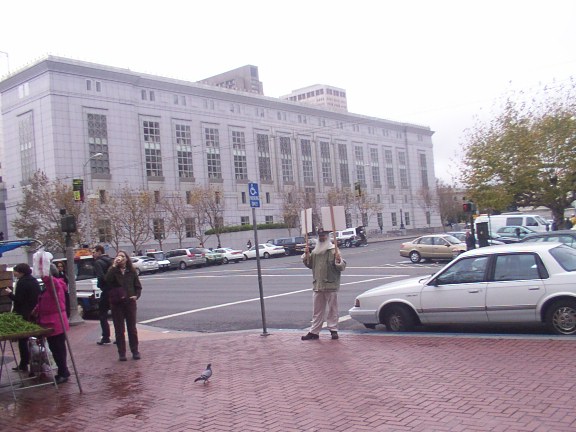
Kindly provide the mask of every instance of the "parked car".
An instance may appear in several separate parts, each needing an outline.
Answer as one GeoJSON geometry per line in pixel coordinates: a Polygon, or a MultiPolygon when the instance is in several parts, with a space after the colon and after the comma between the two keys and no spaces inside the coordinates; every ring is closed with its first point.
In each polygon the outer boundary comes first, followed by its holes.
{"type": "Polygon", "coordinates": [[[137,274],[139,275],[143,273],[156,273],[159,269],[159,265],[157,261],[153,258],[146,256],[136,256],[131,258],[132,263],[137,274]]]}
{"type": "Polygon", "coordinates": [[[551,231],[543,233],[539,233],[529,234],[519,241],[521,242],[559,242],[576,249],[576,231],[572,230],[560,230],[558,231],[551,231]]]}
{"type": "Polygon", "coordinates": [[[508,226],[500,228],[495,232],[499,235],[505,237],[513,237],[521,239],[528,235],[537,232],[529,228],[522,226],[508,226]]]}
{"type": "Polygon", "coordinates": [[[419,237],[412,241],[402,243],[400,249],[400,256],[410,258],[411,262],[418,263],[423,259],[428,260],[434,259],[439,260],[450,260],[467,250],[465,243],[460,242],[456,237],[445,234],[433,234],[419,237]]]}
{"type": "Polygon", "coordinates": [[[176,249],[166,252],[166,257],[170,262],[170,268],[178,268],[184,270],[189,267],[193,266],[198,267],[205,266],[207,262],[206,257],[201,253],[192,252],[191,248],[179,248],[181,249],[176,249]]]}
{"type": "Polygon", "coordinates": [[[147,251],[146,254],[148,256],[155,259],[158,263],[160,272],[161,271],[165,271],[170,269],[170,261],[166,259],[165,254],[163,251],[147,251]]]}
{"type": "Polygon", "coordinates": [[[295,237],[287,237],[283,238],[269,239],[266,243],[284,247],[286,255],[300,254],[304,252],[306,244],[305,241],[305,237],[301,236],[295,237]]]}
{"type": "Polygon", "coordinates": [[[354,306],[349,312],[351,317],[371,328],[383,323],[391,332],[410,331],[417,326],[431,324],[544,323],[552,333],[564,335],[576,335],[576,250],[562,244],[561,243],[517,243],[477,249],[464,253],[431,277],[417,277],[383,285],[360,294],[356,299],[354,306]]]}
{"type": "Polygon", "coordinates": [[[222,265],[224,262],[224,258],[222,254],[218,252],[205,248],[200,247],[198,248],[191,248],[192,252],[202,254],[206,257],[206,265],[222,265]]]}
{"type": "MultiPolygon", "coordinates": [[[[285,255],[285,251],[284,247],[280,246],[276,246],[272,244],[267,243],[263,244],[259,244],[259,257],[266,259],[273,257],[283,256],[285,255]]],[[[256,246],[252,246],[251,248],[242,252],[246,260],[256,258],[256,246]]]]}
{"type": "Polygon", "coordinates": [[[216,248],[218,249],[214,249],[214,251],[223,255],[223,260],[224,264],[226,264],[230,262],[233,262],[237,263],[244,260],[243,252],[241,250],[237,250],[230,248],[216,248]]]}

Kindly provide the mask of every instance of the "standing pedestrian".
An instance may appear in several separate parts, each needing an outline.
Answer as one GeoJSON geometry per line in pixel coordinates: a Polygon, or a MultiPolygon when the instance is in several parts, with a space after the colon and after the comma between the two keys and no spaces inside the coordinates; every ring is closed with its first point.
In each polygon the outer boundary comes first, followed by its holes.
{"type": "Polygon", "coordinates": [[[346,264],[339,252],[337,253],[334,246],[328,237],[328,232],[320,228],[318,231],[318,241],[313,251],[306,250],[302,257],[304,265],[312,270],[313,280],[313,313],[312,324],[310,330],[306,335],[301,337],[302,340],[312,340],[319,339],[319,334],[326,316],[327,327],[331,334],[331,339],[338,339],[338,306],[337,297],[340,286],[340,280],[341,272],[345,270],[346,264]]]}
{"type": "Polygon", "coordinates": [[[66,301],[65,295],[67,288],[62,278],[57,277],[58,273],[57,267],[51,264],[50,271],[52,277],[48,276],[41,277],[45,287],[44,291],[40,294],[37,305],[32,314],[37,317],[37,323],[43,327],[53,329],[52,333],[47,337],[49,347],[57,367],[57,374],[55,378],[57,384],[61,384],[67,382],[70,375],[67,365],[67,359],[66,338],[65,331],[69,331],[69,323],[68,318],[65,313],[66,301]]]}
{"type": "Polygon", "coordinates": [[[248,250],[252,247],[252,243],[250,239],[249,238],[246,244],[247,250],[248,250]]]}
{"type": "Polygon", "coordinates": [[[139,345],[136,324],[137,307],[136,303],[141,294],[142,288],[139,278],[127,253],[123,251],[119,251],[108,271],[106,275],[106,280],[109,284],[109,300],[114,324],[117,347],[120,361],[126,361],[126,342],[124,333],[125,323],[127,328],[129,345],[134,360],[138,360],[142,357],[139,352],[139,345]]]}
{"type": "MultiPolygon", "coordinates": [[[[32,276],[32,271],[29,265],[25,263],[20,263],[15,266],[13,270],[14,276],[18,279],[14,293],[10,288],[6,288],[10,298],[13,302],[13,312],[19,314],[25,321],[33,322],[32,312],[37,304],[41,289],[37,279],[32,276]]],[[[19,365],[12,369],[16,371],[27,371],[30,359],[27,341],[27,338],[18,339],[20,358],[19,365]]]]}
{"type": "Polygon", "coordinates": [[[104,248],[100,245],[96,245],[92,250],[92,254],[95,261],[94,264],[94,268],[97,279],[97,287],[101,290],[101,294],[98,306],[99,310],[99,317],[102,335],[100,341],[96,342],[99,345],[111,344],[110,333],[110,326],[108,320],[108,314],[110,307],[108,295],[109,285],[106,279],[106,274],[113,261],[105,252],[104,248]]]}
{"type": "Polygon", "coordinates": [[[475,239],[470,230],[467,230],[466,233],[465,241],[467,248],[467,250],[470,250],[475,249],[475,239]]]}

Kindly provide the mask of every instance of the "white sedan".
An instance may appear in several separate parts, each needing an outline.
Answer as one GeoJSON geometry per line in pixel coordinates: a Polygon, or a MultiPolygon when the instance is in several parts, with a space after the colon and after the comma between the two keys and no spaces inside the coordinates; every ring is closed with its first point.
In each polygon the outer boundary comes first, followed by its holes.
{"type": "Polygon", "coordinates": [[[157,260],[153,258],[146,256],[136,256],[130,258],[137,274],[139,275],[146,272],[155,273],[159,270],[159,264],[157,260]]]}
{"type": "MultiPolygon", "coordinates": [[[[269,243],[259,244],[259,257],[267,259],[271,257],[285,256],[285,251],[284,247],[280,246],[276,246],[269,243]]],[[[256,246],[252,246],[251,248],[243,252],[243,255],[246,260],[256,258],[256,246]]]]}
{"type": "Polygon", "coordinates": [[[236,263],[245,259],[242,251],[241,250],[237,250],[230,248],[218,248],[213,250],[213,252],[219,253],[223,255],[223,260],[224,264],[226,264],[230,262],[234,262],[236,263]]]}
{"type": "Polygon", "coordinates": [[[351,317],[370,328],[383,323],[391,332],[410,331],[417,326],[426,324],[543,323],[555,334],[576,335],[576,250],[559,243],[515,243],[472,250],[462,254],[433,276],[413,278],[391,283],[366,291],[356,298],[354,307],[349,311],[351,317]]]}

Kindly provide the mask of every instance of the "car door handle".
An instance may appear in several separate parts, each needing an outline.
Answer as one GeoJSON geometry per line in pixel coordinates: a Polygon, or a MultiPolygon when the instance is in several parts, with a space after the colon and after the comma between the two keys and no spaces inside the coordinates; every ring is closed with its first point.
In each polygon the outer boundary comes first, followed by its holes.
{"type": "Polygon", "coordinates": [[[539,287],[531,287],[527,289],[531,290],[538,290],[541,288],[539,287]]]}
{"type": "Polygon", "coordinates": [[[469,293],[478,293],[481,291],[477,289],[471,289],[473,290],[468,290],[469,293]]]}

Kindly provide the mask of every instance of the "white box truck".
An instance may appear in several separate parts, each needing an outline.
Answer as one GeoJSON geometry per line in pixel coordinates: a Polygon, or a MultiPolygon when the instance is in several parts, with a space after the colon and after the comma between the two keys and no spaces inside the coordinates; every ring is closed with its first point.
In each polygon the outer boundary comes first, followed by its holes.
{"type": "Polygon", "coordinates": [[[493,215],[481,215],[476,218],[474,222],[476,224],[484,222],[488,222],[488,228],[490,233],[496,233],[499,228],[507,226],[524,226],[538,232],[545,232],[550,230],[549,222],[539,215],[534,214],[506,213],[507,214],[493,215]]]}

